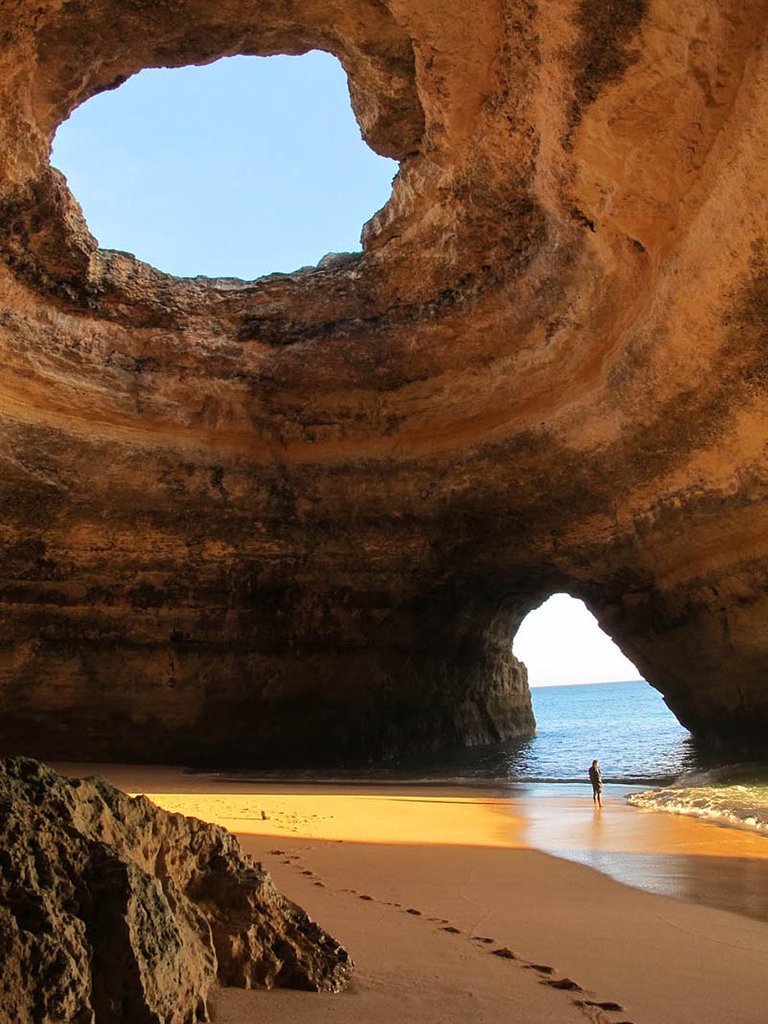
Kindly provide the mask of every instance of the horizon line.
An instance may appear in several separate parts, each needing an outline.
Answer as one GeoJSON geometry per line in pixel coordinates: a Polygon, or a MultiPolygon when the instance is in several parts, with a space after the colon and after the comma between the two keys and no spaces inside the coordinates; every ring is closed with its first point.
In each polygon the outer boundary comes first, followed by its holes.
{"type": "Polygon", "coordinates": [[[639,677],[635,679],[602,680],[589,682],[544,683],[529,683],[529,689],[540,688],[558,688],[570,686],[605,685],[614,685],[622,683],[630,683],[641,682],[650,685],[645,679],[639,677]]]}

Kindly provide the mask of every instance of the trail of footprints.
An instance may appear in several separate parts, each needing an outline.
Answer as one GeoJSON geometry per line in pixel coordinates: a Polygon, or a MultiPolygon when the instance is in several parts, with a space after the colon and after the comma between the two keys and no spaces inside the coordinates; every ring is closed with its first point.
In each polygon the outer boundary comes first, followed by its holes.
{"type": "MultiPolygon", "coordinates": [[[[480,947],[496,946],[486,952],[503,960],[515,961],[521,968],[536,972],[540,977],[540,983],[553,989],[571,993],[574,1005],[580,1008],[593,1024],[634,1024],[626,1019],[618,1020],[615,1015],[623,1013],[623,1007],[616,1001],[591,998],[592,994],[571,978],[565,977],[555,978],[556,970],[553,966],[527,961],[508,947],[499,945],[494,937],[467,935],[467,939],[480,947]]],[[[325,883],[310,869],[303,867],[299,854],[291,854],[279,849],[269,850],[271,856],[282,858],[282,863],[293,867],[319,887],[326,888],[325,883]]],[[[423,917],[422,912],[415,907],[404,907],[402,903],[378,900],[372,896],[353,889],[338,890],[365,902],[375,902],[401,911],[414,917],[423,917]]],[[[463,931],[444,918],[428,917],[424,919],[438,926],[439,930],[452,935],[465,935],[463,931]]]]}

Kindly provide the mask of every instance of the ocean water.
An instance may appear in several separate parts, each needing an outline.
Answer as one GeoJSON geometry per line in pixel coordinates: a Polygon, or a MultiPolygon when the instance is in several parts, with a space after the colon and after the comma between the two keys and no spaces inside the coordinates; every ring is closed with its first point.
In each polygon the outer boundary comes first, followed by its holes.
{"type": "Polygon", "coordinates": [[[585,783],[592,759],[598,757],[606,783],[657,786],[669,784],[686,772],[706,767],[688,731],[680,725],[664,703],[660,693],[643,681],[532,688],[531,693],[538,731],[534,737],[429,757],[412,758],[371,769],[372,774],[431,781],[500,784],[516,783],[585,783]]]}
{"type": "Polygon", "coordinates": [[[605,782],[630,784],[667,784],[685,772],[703,766],[693,740],[668,709],[659,692],[643,681],[532,688],[532,698],[538,733],[521,752],[521,757],[513,767],[516,774],[533,781],[585,781],[587,768],[593,758],[599,758],[605,782]]]}

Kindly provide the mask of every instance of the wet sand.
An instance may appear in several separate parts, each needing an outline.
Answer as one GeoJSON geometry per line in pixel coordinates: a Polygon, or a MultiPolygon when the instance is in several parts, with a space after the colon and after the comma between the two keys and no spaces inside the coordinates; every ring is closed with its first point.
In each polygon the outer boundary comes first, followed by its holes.
{"type": "Polygon", "coordinates": [[[270,870],[278,887],[346,945],[358,965],[351,990],[336,996],[281,991],[268,993],[221,990],[214,1000],[219,1024],[286,1024],[290,1022],[483,1024],[593,1021],[597,1024],[762,1024],[766,1021],[768,941],[767,901],[768,840],[672,815],[639,811],[625,805],[621,796],[608,796],[603,812],[594,812],[589,797],[580,791],[546,796],[529,787],[511,798],[484,790],[398,787],[230,783],[165,768],[58,765],[72,774],[102,774],[128,792],[144,792],[163,807],[220,823],[238,834],[244,847],[270,870]]]}
{"type": "Polygon", "coordinates": [[[523,788],[526,828],[524,840],[528,846],[589,866],[624,883],[656,893],[736,912],[768,923],[768,837],[681,815],[642,810],[629,806],[623,797],[632,790],[628,787],[609,786],[607,791],[610,814],[591,808],[590,786],[531,786],[523,788]]]}

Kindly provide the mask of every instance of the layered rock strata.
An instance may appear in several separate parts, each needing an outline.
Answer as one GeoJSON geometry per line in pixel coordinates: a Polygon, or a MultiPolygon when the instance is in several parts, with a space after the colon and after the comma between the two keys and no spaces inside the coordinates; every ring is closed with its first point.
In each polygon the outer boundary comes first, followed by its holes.
{"type": "Polygon", "coordinates": [[[768,474],[766,470],[768,279],[764,139],[768,133],[767,9],[763,0],[561,0],[537,6],[524,0],[383,0],[120,2],[5,4],[0,15],[0,303],[0,460],[0,743],[27,752],[83,757],[318,761],[501,739],[533,729],[525,675],[508,646],[524,614],[557,589],[579,596],[695,734],[759,751],[768,735],[768,474]],[[365,228],[363,253],[257,281],[175,280],[120,253],[100,251],[48,155],[53,130],[77,104],[146,66],[202,63],[226,54],[299,53],[313,46],[336,53],[348,71],[353,107],[370,146],[401,161],[390,202],[365,228]]]}
{"type": "Polygon", "coordinates": [[[333,992],[345,986],[352,966],[345,950],[313,923],[301,909],[277,893],[268,874],[241,851],[235,838],[220,827],[160,810],[144,797],[130,798],[100,779],[66,779],[28,758],[0,760],[0,1014],[0,1020],[15,1024],[191,1024],[208,1021],[207,996],[214,983],[248,988],[281,986],[333,992]]]}

